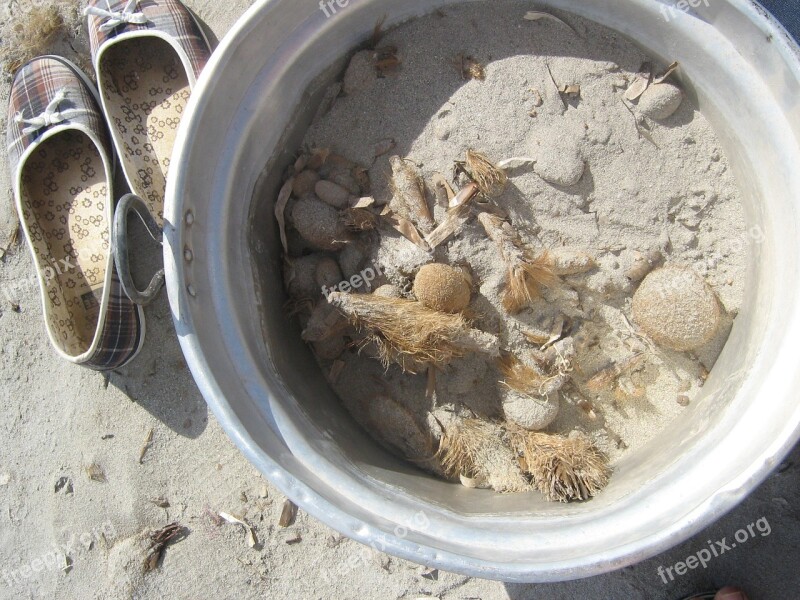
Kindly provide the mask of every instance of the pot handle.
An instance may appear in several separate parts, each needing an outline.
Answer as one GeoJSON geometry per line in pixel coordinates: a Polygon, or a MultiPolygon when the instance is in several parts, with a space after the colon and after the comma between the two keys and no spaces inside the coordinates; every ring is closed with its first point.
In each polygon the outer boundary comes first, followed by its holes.
{"type": "Polygon", "coordinates": [[[162,243],[162,232],[153,218],[144,202],[140,197],[129,193],[122,197],[116,207],[112,232],[112,243],[115,265],[124,291],[131,301],[138,305],[145,306],[153,301],[164,284],[165,278],[165,272],[163,268],[156,272],[146,290],[140,292],[136,287],[130,269],[128,239],[127,234],[128,216],[132,210],[136,213],[154,240],[160,244],[162,243]]]}

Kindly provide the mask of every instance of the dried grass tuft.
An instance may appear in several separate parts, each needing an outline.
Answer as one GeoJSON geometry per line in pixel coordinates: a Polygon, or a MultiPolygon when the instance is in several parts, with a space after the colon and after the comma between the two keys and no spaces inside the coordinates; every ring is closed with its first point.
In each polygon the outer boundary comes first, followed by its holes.
{"type": "Polygon", "coordinates": [[[436,456],[447,476],[454,479],[462,477],[484,484],[499,492],[514,492],[530,490],[530,486],[514,459],[513,452],[504,442],[501,428],[496,424],[476,419],[464,419],[455,421],[444,430],[436,456]]]}
{"type": "Polygon", "coordinates": [[[505,171],[500,168],[482,153],[469,149],[466,153],[466,160],[465,167],[470,178],[477,184],[480,191],[484,195],[492,197],[499,196],[506,188],[508,181],[508,177],[505,171]]]}
{"type": "Polygon", "coordinates": [[[379,351],[380,358],[385,367],[394,362],[408,372],[417,373],[431,365],[441,366],[472,351],[480,351],[492,354],[499,354],[499,341],[493,336],[470,328],[469,323],[463,315],[442,313],[425,307],[419,302],[395,298],[383,297],[372,294],[346,294],[335,292],[328,297],[329,302],[343,312],[355,327],[369,332],[364,344],[374,342],[379,351]]]}
{"type": "MultiPolygon", "coordinates": [[[[58,38],[63,36],[74,37],[80,22],[80,9],[83,3],[79,0],[62,0],[32,4],[18,3],[12,16],[0,29],[0,63],[7,74],[12,75],[27,62],[36,57],[47,54],[60,54],[52,47],[58,38]]],[[[88,61],[87,57],[81,56],[79,61],[83,67],[88,61]]]]}
{"type": "Polygon", "coordinates": [[[525,252],[525,258],[508,266],[506,288],[503,295],[502,302],[505,310],[512,314],[520,312],[540,295],[540,286],[552,287],[558,280],[552,270],[547,252],[534,259],[525,252]]]}
{"type": "Polygon", "coordinates": [[[380,217],[370,210],[365,208],[347,208],[342,211],[341,216],[342,223],[349,231],[354,232],[370,231],[376,229],[380,222],[380,217]]]}
{"type": "Polygon", "coordinates": [[[529,366],[524,363],[516,356],[512,354],[504,354],[497,363],[500,371],[504,377],[503,383],[509,388],[526,395],[536,397],[547,394],[547,385],[553,378],[548,376],[541,371],[529,366]]]}
{"type": "Polygon", "coordinates": [[[568,502],[574,500],[585,501],[599,493],[608,483],[611,472],[607,457],[585,436],[568,437],[559,435],[528,431],[517,427],[511,427],[508,432],[511,445],[521,458],[523,470],[531,476],[534,486],[550,501],[568,502]]]}

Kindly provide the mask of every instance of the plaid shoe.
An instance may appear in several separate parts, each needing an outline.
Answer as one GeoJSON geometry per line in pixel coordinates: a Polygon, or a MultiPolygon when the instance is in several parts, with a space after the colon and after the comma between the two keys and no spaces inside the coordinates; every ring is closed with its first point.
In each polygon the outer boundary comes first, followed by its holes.
{"type": "Polygon", "coordinates": [[[90,0],[86,10],[92,55],[103,107],[128,185],[133,193],[142,198],[159,226],[163,225],[164,198],[170,161],[179,123],[199,74],[210,56],[210,48],[202,30],[189,11],[177,0],[90,0]]]}
{"type": "Polygon", "coordinates": [[[11,92],[7,133],[9,163],[18,213],[36,266],[48,335],[58,354],[71,362],[99,370],[115,369],[132,360],[142,346],[145,326],[143,312],[124,295],[115,271],[110,242],[114,206],[112,153],[96,93],[86,75],[70,62],[57,57],[47,56],[35,59],[21,68],[16,75],[11,92]]]}

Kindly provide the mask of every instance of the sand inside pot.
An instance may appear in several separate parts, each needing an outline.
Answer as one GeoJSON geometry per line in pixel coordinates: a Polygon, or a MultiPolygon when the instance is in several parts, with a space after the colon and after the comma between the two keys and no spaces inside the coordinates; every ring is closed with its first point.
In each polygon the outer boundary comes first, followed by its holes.
{"type": "MultiPolygon", "coordinates": [[[[683,90],[680,67],[675,73],[615,32],[564,12],[538,19],[527,3],[506,1],[453,6],[390,30],[373,46],[357,53],[310,128],[284,199],[288,241],[286,281],[300,325],[321,324],[330,335],[309,340],[331,385],[357,420],[384,445],[429,470],[478,487],[488,484],[468,465],[459,474],[443,470],[433,454],[450,427],[475,419],[489,424],[516,479],[507,489],[542,489],[513,442],[515,430],[540,428],[565,440],[586,439],[613,464],[624,454],[642,447],[695,399],[726,341],[743,296],[745,253],[751,237],[745,229],[739,193],[714,131],[683,90]],[[432,367],[393,359],[403,350],[383,348],[370,324],[343,313],[326,299],[332,276],[329,260],[323,278],[315,272],[325,257],[337,260],[345,294],[375,294],[399,302],[414,302],[414,279],[423,266],[437,262],[462,271],[473,290],[463,315],[471,328],[497,339],[500,351],[463,351],[432,367]],[[715,335],[701,346],[680,352],[659,345],[635,320],[632,297],[647,274],[664,266],[691,269],[718,299],[720,316],[715,335]],[[508,309],[509,257],[497,237],[507,234],[531,261],[546,260],[558,278],[535,288],[519,311],[508,309]],[[494,164],[519,156],[506,170],[506,186],[479,194],[454,218],[442,179],[458,193],[477,179],[463,163],[469,150],[478,151],[494,164]],[[456,232],[430,250],[424,239],[450,216],[457,222],[456,232]],[[512,385],[508,361],[517,361],[533,386],[512,385]],[[337,232],[328,244],[301,237],[309,229],[337,232]],[[418,194],[426,204],[417,215],[397,200],[418,194]],[[398,405],[374,419],[375,403],[398,405]],[[492,218],[502,233],[489,235],[492,218]],[[319,206],[319,222],[306,208],[319,206]],[[331,220],[331,206],[339,213],[339,222],[331,220]]],[[[554,499],[585,498],[591,494],[548,495],[554,499]]]]}

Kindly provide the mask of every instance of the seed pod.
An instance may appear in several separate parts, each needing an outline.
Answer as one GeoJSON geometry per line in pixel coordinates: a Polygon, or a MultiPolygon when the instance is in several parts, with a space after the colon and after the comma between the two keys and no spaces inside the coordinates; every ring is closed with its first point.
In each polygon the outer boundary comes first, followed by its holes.
{"type": "Polygon", "coordinates": [[[471,297],[471,286],[463,271],[444,264],[434,263],[422,267],[415,278],[413,292],[419,302],[431,309],[444,312],[453,313],[464,310],[469,305],[471,297]]]}
{"type": "Polygon", "coordinates": [[[715,336],[720,326],[722,318],[720,306],[715,293],[705,281],[691,269],[669,266],[652,272],[643,281],[633,298],[633,318],[642,330],[658,344],[667,348],[679,351],[694,350],[707,343],[715,336]]]}

